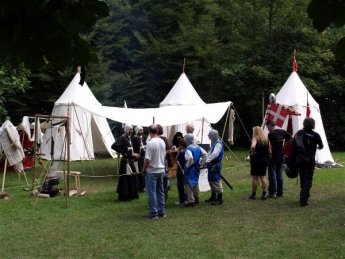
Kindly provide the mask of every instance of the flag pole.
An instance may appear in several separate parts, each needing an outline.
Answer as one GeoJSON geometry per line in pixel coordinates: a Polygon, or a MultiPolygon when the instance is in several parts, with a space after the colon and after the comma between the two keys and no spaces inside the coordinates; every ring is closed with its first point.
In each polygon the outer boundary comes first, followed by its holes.
{"type": "Polygon", "coordinates": [[[265,104],[264,101],[265,103],[264,96],[264,92],[262,92],[262,112],[263,122],[265,118],[265,104]]]}

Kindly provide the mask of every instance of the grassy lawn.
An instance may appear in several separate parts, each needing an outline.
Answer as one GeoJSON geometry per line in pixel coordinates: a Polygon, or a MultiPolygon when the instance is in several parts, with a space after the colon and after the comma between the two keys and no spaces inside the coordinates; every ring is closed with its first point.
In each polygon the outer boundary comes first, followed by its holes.
{"type": "MultiPolygon", "coordinates": [[[[113,176],[116,172],[115,160],[105,159],[91,162],[73,163],[71,168],[82,172],[81,185],[82,189],[87,191],[86,196],[72,196],[66,209],[64,196],[46,199],[39,199],[32,196],[21,187],[25,182],[13,173],[8,173],[6,179],[6,191],[10,196],[10,200],[0,200],[0,258],[42,258],[46,257],[61,258],[217,258],[345,258],[345,169],[320,169],[315,172],[309,207],[300,208],[298,202],[299,186],[295,179],[285,178],[285,197],[263,201],[246,199],[251,189],[251,181],[248,162],[244,161],[245,152],[235,152],[227,155],[228,160],[224,161],[224,175],[234,187],[232,191],[224,185],[224,204],[220,206],[213,206],[203,203],[193,208],[182,208],[173,204],[177,199],[176,181],[172,178],[172,188],[169,194],[167,218],[151,221],[143,217],[148,211],[146,194],[141,192],[140,199],[129,202],[116,202],[115,189],[117,178],[113,176]]],[[[333,153],[335,159],[340,163],[345,164],[345,152],[333,153]]],[[[210,193],[201,193],[201,200],[208,198],[210,193]]],[[[32,174],[28,170],[27,175],[30,180],[32,174]]],[[[72,180],[71,187],[75,186],[72,180]]]]}

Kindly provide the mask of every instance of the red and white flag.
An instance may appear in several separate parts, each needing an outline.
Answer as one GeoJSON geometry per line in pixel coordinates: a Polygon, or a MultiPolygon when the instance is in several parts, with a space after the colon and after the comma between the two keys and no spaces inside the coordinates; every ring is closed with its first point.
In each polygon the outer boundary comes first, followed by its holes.
{"type": "Polygon", "coordinates": [[[269,104],[266,113],[266,121],[268,121],[270,120],[275,122],[278,127],[282,127],[288,115],[301,115],[292,109],[277,103],[272,103],[274,104],[269,104]]]}

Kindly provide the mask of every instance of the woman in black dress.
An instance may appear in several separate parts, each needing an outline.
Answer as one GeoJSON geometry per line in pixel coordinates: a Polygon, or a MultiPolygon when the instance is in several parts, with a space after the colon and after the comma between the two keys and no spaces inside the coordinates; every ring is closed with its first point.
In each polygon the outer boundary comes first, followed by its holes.
{"type": "Polygon", "coordinates": [[[139,187],[138,187],[141,192],[145,191],[145,178],[143,174],[141,173],[142,171],[143,166],[145,157],[145,150],[146,142],[143,138],[143,128],[140,126],[136,126],[134,130],[135,134],[132,138],[133,152],[139,154],[139,156],[138,161],[134,163],[136,164],[137,162],[138,173],[139,171],[138,177],[139,183],[139,187]]]}
{"type": "Polygon", "coordinates": [[[260,180],[262,188],[262,195],[261,199],[266,200],[268,196],[267,195],[267,186],[266,173],[270,155],[268,138],[264,134],[262,128],[258,126],[254,126],[253,131],[252,142],[250,150],[250,162],[251,166],[252,184],[252,193],[249,197],[249,199],[256,199],[256,193],[258,186],[260,180]]]}
{"type": "Polygon", "coordinates": [[[131,139],[131,135],[133,132],[133,127],[130,125],[125,125],[124,129],[124,133],[114,142],[111,148],[121,155],[118,184],[117,186],[118,200],[122,201],[126,201],[139,198],[138,191],[138,187],[139,185],[137,172],[135,168],[134,163],[139,157],[138,153],[133,152],[133,149],[131,139]]]}

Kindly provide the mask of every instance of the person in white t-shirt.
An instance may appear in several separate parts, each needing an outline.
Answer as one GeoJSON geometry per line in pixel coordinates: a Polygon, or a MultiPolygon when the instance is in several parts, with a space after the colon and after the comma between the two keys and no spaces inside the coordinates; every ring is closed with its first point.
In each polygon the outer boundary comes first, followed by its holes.
{"type": "Polygon", "coordinates": [[[165,159],[166,147],[165,143],[162,139],[158,137],[158,127],[154,125],[149,126],[150,141],[147,142],[146,149],[144,164],[143,168],[143,172],[146,172],[145,183],[146,181],[146,190],[148,198],[149,210],[148,219],[157,219],[161,217],[166,217],[165,211],[164,190],[163,182],[165,171],[165,159]]]}

